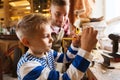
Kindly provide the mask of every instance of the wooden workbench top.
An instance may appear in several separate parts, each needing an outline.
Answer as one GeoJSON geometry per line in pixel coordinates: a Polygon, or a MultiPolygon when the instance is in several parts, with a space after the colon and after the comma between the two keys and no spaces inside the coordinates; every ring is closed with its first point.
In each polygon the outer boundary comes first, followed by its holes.
{"type": "Polygon", "coordinates": [[[89,68],[87,72],[89,79],[90,80],[120,80],[120,62],[115,62],[111,61],[110,64],[110,66],[116,68],[114,69],[108,69],[101,65],[102,60],[103,61],[100,55],[101,53],[98,51],[92,54],[96,57],[94,58],[95,62],[94,65],[90,67],[89,68]]]}

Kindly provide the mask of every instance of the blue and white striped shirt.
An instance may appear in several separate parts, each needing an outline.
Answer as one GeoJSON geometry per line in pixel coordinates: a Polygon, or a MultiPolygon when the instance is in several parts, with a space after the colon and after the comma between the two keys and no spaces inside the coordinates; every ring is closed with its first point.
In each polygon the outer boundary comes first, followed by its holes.
{"type": "Polygon", "coordinates": [[[65,53],[59,53],[51,49],[48,53],[47,51],[47,55],[40,58],[37,57],[27,52],[27,53],[23,55],[19,61],[17,66],[17,70],[18,80],[80,80],[84,74],[84,73],[87,69],[90,63],[87,59],[89,54],[85,51],[81,49],[78,49],[74,47],[71,45],[68,49],[67,53],[63,54],[65,53]],[[66,63],[71,61],[72,60],[73,60],[70,66],[66,72],[64,73],[63,74],[55,70],[55,62],[62,62],[66,63]],[[86,55],[88,56],[85,56],[86,55]]]}

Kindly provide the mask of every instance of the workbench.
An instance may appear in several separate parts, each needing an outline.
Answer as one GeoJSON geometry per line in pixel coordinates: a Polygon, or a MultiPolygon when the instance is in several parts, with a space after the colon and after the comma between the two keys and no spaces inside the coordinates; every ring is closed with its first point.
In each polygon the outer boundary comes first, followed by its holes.
{"type": "Polygon", "coordinates": [[[103,58],[101,56],[101,52],[103,51],[96,51],[92,53],[94,55],[92,56],[96,58],[92,59],[95,61],[94,65],[91,65],[87,71],[88,79],[89,80],[120,80],[120,62],[116,62],[110,61],[110,65],[111,67],[115,67],[115,69],[109,69],[101,65],[102,61],[103,63],[103,58]]]}

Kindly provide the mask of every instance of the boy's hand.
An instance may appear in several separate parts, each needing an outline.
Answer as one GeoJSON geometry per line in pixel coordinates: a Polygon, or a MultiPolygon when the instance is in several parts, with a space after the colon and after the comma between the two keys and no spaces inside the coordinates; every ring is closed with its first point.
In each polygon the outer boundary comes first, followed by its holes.
{"type": "Polygon", "coordinates": [[[85,28],[82,33],[81,38],[81,48],[89,52],[93,49],[97,42],[96,36],[97,36],[98,31],[93,29],[92,27],[87,27],[89,28],[85,28]]]}
{"type": "Polygon", "coordinates": [[[80,48],[80,40],[81,36],[76,34],[72,36],[72,42],[73,46],[78,48],[79,46],[80,48]]]}

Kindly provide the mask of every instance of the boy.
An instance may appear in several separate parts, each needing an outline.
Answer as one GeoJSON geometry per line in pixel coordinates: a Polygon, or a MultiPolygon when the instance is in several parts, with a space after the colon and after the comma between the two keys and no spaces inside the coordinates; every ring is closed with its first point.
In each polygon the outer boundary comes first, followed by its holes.
{"type": "Polygon", "coordinates": [[[68,16],[69,14],[70,3],[69,0],[51,0],[51,5],[50,9],[51,17],[51,23],[52,21],[51,26],[52,32],[52,36],[54,40],[53,42],[52,49],[57,50],[55,51],[60,51],[61,53],[61,47],[62,39],[63,37],[67,37],[70,36],[70,24],[68,16]]]}
{"type": "Polygon", "coordinates": [[[66,36],[70,35],[70,24],[68,16],[69,14],[70,3],[69,0],[51,0],[51,5],[50,10],[51,16],[52,24],[51,28],[52,26],[52,31],[56,33],[57,35],[61,30],[62,28],[64,31],[64,36],[66,36]]]}
{"type": "Polygon", "coordinates": [[[30,14],[23,17],[23,18],[18,24],[16,28],[16,33],[18,37],[23,44],[29,48],[27,52],[22,56],[18,63],[17,69],[18,79],[19,80],[80,80],[84,74],[88,67],[90,63],[90,52],[96,43],[97,41],[96,37],[97,33],[98,32],[92,29],[94,28],[87,28],[84,30],[80,40],[73,39],[71,46],[69,47],[67,52],[66,54],[60,53],[57,52],[51,49],[53,38],[52,40],[51,34],[51,30],[50,25],[51,25],[48,19],[42,15],[40,14],[30,14]],[[73,61],[72,63],[66,72],[62,74],[55,69],[55,61],[60,62],[70,62],[72,59],[73,61]],[[81,48],[76,48],[80,46],[81,44],[81,48]],[[80,41],[82,42],[79,42],[80,41]],[[74,47],[75,46],[77,47],[74,47]]]}

